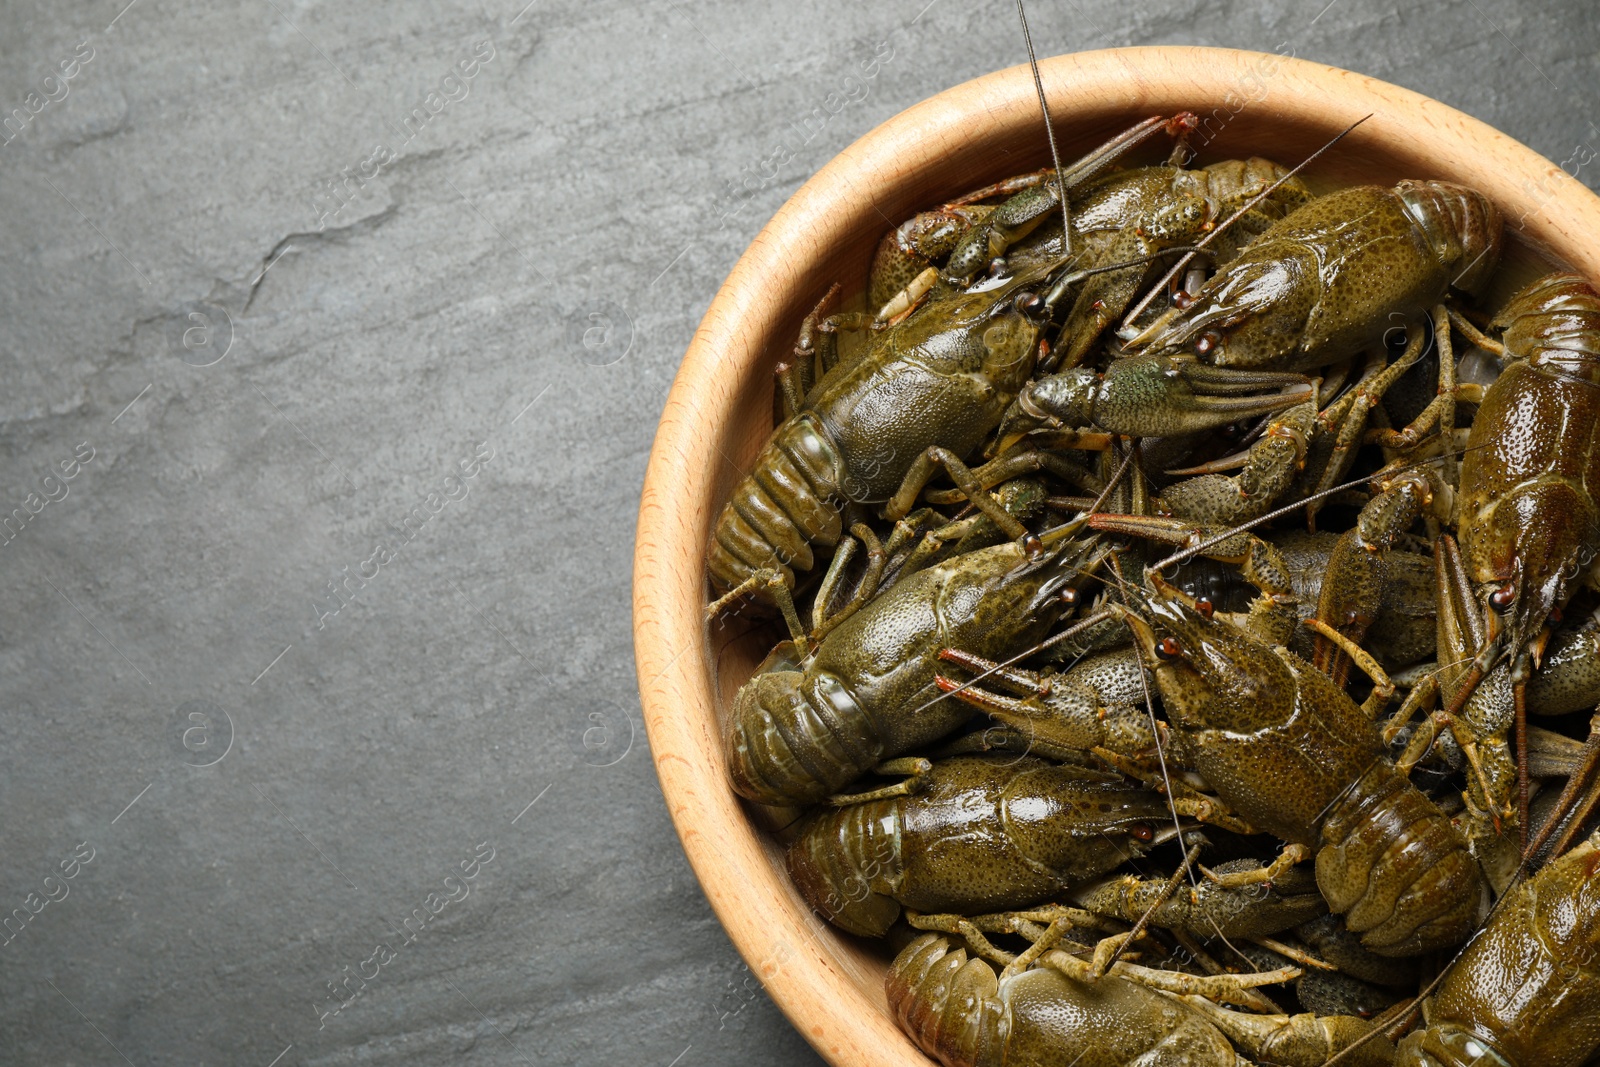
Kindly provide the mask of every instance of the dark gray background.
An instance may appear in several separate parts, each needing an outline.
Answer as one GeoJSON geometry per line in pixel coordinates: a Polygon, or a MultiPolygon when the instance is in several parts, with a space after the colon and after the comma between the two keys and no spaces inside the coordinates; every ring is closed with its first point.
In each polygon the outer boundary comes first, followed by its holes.
{"type": "MultiPolygon", "coordinates": [[[[64,95],[0,149],[0,515],[32,515],[0,552],[0,915],[22,908],[27,927],[0,949],[0,1059],[9,1064],[701,1064],[816,1062],[725,940],[681,855],[640,728],[629,635],[629,573],[636,498],[654,425],[680,356],[722,277],[780,203],[815,169],[874,124],[941,89],[1024,58],[1014,11],[1006,3],[8,2],[0,15],[0,115],[61,94],[42,81],[87,41],[64,95]],[[420,503],[419,529],[372,577],[375,547],[420,503]],[[337,212],[327,185],[390,148],[337,212]],[[457,896],[408,945],[391,935],[404,916],[457,896]],[[94,456],[70,482],[40,483],[84,442],[94,456]],[[443,882],[484,843],[495,852],[471,882],[443,882]],[[68,882],[60,864],[83,842],[95,852],[68,882]],[[893,51],[873,78],[860,63],[885,41],[893,51]],[[458,62],[481,58],[470,82],[444,82],[458,62]],[[412,108],[444,105],[412,138],[412,108]]],[[[1590,159],[1600,31],[1585,2],[1030,3],[1040,54],[1127,44],[1195,43],[1284,51],[1366,72],[1439,97],[1560,160],[1590,159]]]]}

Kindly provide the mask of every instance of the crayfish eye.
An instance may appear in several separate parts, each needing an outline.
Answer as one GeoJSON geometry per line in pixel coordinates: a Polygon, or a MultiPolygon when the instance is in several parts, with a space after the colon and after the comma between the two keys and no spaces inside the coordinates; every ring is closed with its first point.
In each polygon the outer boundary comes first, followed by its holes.
{"type": "Polygon", "coordinates": [[[1178,289],[1171,294],[1170,301],[1171,305],[1181,310],[1185,309],[1195,302],[1193,298],[1189,293],[1183,289],[1178,289]]]}
{"type": "Polygon", "coordinates": [[[1062,589],[1059,595],[1059,600],[1063,605],[1070,606],[1077,603],[1079,597],[1078,590],[1069,587],[1062,589]]]}
{"type": "Polygon", "coordinates": [[[1201,597],[1195,601],[1195,608],[1198,613],[1208,621],[1212,619],[1214,612],[1214,605],[1212,601],[1207,598],[1201,597]]]}
{"type": "Polygon", "coordinates": [[[1038,321],[1044,317],[1046,310],[1044,299],[1034,292],[1023,291],[1016,296],[1013,303],[1016,310],[1030,319],[1038,321]]]}
{"type": "Polygon", "coordinates": [[[1516,590],[1508,585],[1494,591],[1489,598],[1490,605],[1497,613],[1504,614],[1512,608],[1516,601],[1516,590]]]}
{"type": "Polygon", "coordinates": [[[1160,658],[1169,660],[1181,657],[1184,653],[1183,647],[1180,641],[1174,637],[1167,636],[1161,639],[1156,646],[1156,653],[1160,658]]]}
{"type": "Polygon", "coordinates": [[[1143,824],[1131,824],[1128,828],[1129,834],[1140,841],[1148,842],[1154,839],[1154,831],[1150,826],[1143,824]]]}
{"type": "Polygon", "coordinates": [[[1208,331],[1195,342],[1195,350],[1198,355],[1206,355],[1216,347],[1222,340],[1221,335],[1215,331],[1208,331]]]}

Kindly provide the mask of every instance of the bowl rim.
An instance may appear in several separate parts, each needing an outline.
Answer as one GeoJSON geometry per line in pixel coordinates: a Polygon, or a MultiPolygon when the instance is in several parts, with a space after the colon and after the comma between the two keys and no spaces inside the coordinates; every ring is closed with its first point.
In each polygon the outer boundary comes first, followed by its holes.
{"type": "MultiPolygon", "coordinates": [[[[965,142],[975,111],[998,125],[1040,122],[1031,70],[1020,64],[947,89],[883,122],[827,163],[780,208],[739,259],[700,322],[667,397],[646,472],[637,524],[633,592],[636,667],[649,746],[671,818],[704,893],[735,946],[789,1020],[827,1061],[840,1067],[925,1067],[930,1062],[854,982],[840,936],[802,908],[778,879],[761,838],[727,785],[712,668],[712,645],[703,613],[705,544],[718,494],[718,462],[707,454],[715,436],[770,364],[765,339],[798,322],[794,292],[820,257],[863,216],[839,211],[841,191],[878,213],[872,190],[940,160],[965,142]]],[[[1166,114],[1255,84],[1261,94],[1248,103],[1334,131],[1370,113],[1374,116],[1350,138],[1389,148],[1403,141],[1437,164],[1435,177],[1472,169],[1467,163],[1488,154],[1493,165],[1477,164],[1473,184],[1493,200],[1527,241],[1590,278],[1600,278],[1600,241],[1584,242],[1582,234],[1600,235],[1600,199],[1553,163],[1498,130],[1429,97],[1358,73],[1283,55],[1210,47],[1160,46],[1079,52],[1040,60],[1039,70],[1057,127],[1080,114],[1166,114]]]]}

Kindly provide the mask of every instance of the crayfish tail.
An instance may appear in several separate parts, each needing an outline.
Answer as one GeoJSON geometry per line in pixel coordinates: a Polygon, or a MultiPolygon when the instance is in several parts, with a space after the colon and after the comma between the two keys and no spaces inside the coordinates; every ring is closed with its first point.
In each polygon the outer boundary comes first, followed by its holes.
{"type": "Polygon", "coordinates": [[[892,882],[900,870],[898,817],[893,802],[883,800],[822,810],[808,820],[786,853],[787,869],[804,899],[827,920],[855,935],[873,937],[883,937],[901,914],[901,906],[891,897],[877,890],[882,882],[892,882]]]}
{"type": "MultiPolygon", "coordinates": [[[[755,677],[742,688],[735,702],[727,740],[728,765],[734,791],[748,799],[767,805],[803,805],[822,801],[879,763],[884,749],[859,706],[846,698],[836,702],[850,715],[833,706],[821,713],[804,684],[806,676],[800,671],[775,671],[755,677]]],[[[833,685],[834,695],[842,695],[842,688],[833,685]]]]}
{"type": "Polygon", "coordinates": [[[733,589],[764,567],[778,570],[792,587],[795,570],[810,570],[816,561],[812,546],[832,547],[844,533],[838,486],[842,469],[835,445],[814,415],[804,411],[781,425],[757,458],[751,472],[742,479],[718,518],[707,564],[712,583],[720,593],[733,589]]]}
{"type": "Polygon", "coordinates": [[[981,959],[968,959],[965,950],[953,946],[944,935],[926,934],[906,946],[889,969],[886,986],[887,999],[903,1030],[927,1053],[949,1067],[988,1067],[1006,1062],[1001,1031],[1005,1011],[998,996],[999,982],[993,969],[981,959]]]}
{"type": "Polygon", "coordinates": [[[1407,957],[1454,946],[1466,939],[1475,928],[1484,889],[1483,875],[1462,834],[1443,813],[1386,759],[1378,759],[1334,806],[1321,829],[1322,848],[1316,856],[1317,882],[1334,913],[1343,913],[1348,929],[1362,935],[1362,945],[1381,956],[1407,957]]]}

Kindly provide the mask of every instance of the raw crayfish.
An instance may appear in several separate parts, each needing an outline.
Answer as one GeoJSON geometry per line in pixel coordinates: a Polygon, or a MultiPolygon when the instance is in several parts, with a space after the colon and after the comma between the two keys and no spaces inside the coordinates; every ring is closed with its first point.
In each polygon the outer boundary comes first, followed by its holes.
{"type": "Polygon", "coordinates": [[[1407,1022],[1398,1007],[1377,1026],[1349,1014],[1378,1011],[1415,986],[1431,955],[1464,943],[1397,1062],[1429,1067],[1577,1065],[1596,1051],[1595,841],[1523,881],[1558,828],[1557,850],[1592,825],[1600,772],[1600,715],[1586,743],[1549,733],[1538,774],[1571,777],[1529,848],[1528,771],[1516,810],[1506,801],[1513,770],[1528,758],[1525,713],[1566,714],[1600,702],[1600,613],[1585,574],[1600,544],[1600,293],[1570,273],[1525,286],[1494,319],[1472,307],[1501,275],[1500,211],[1479,191],[1438,180],[1356,186],[1314,198],[1282,168],[1263,160],[1109,170],[1115,156],[1161,127],[1152,119],[1075,165],[1012,178],[919,214],[882,239],[862,314],[810,314],[778,383],[784,419],[720,518],[708,556],[715,611],[748,594],[777,604],[791,637],[735,697],[726,749],[734,790],[761,805],[827,806],[791,819],[788,868],[808,903],[843,930],[911,942],[890,969],[889,1002],[909,1035],[948,1065],[1086,1064],[1393,1063],[1407,1022]],[[1151,293],[1110,332],[1169,253],[1210,251],[1150,309],[1151,293]],[[1461,380],[1458,338],[1506,366],[1494,383],[1461,380]],[[1197,866],[1199,822],[1224,854],[1211,870],[1197,866]],[[1264,992],[1280,985],[1313,1013],[1282,1012],[1264,992]],[[1126,534],[1182,548],[1161,565],[1126,534]],[[1195,553],[1228,568],[1162,572],[1195,553]],[[821,573],[807,616],[794,604],[811,570],[821,573]],[[1180,845],[1190,850],[1167,877],[1148,872],[1180,845]],[[1293,536],[1271,522],[1293,512],[1311,528],[1293,536]],[[1411,690],[1399,712],[1379,722],[1398,684],[1411,690]],[[853,354],[840,354],[841,330],[866,332],[853,354]],[[1228,976],[1230,952],[1264,973],[1228,976]]]}

